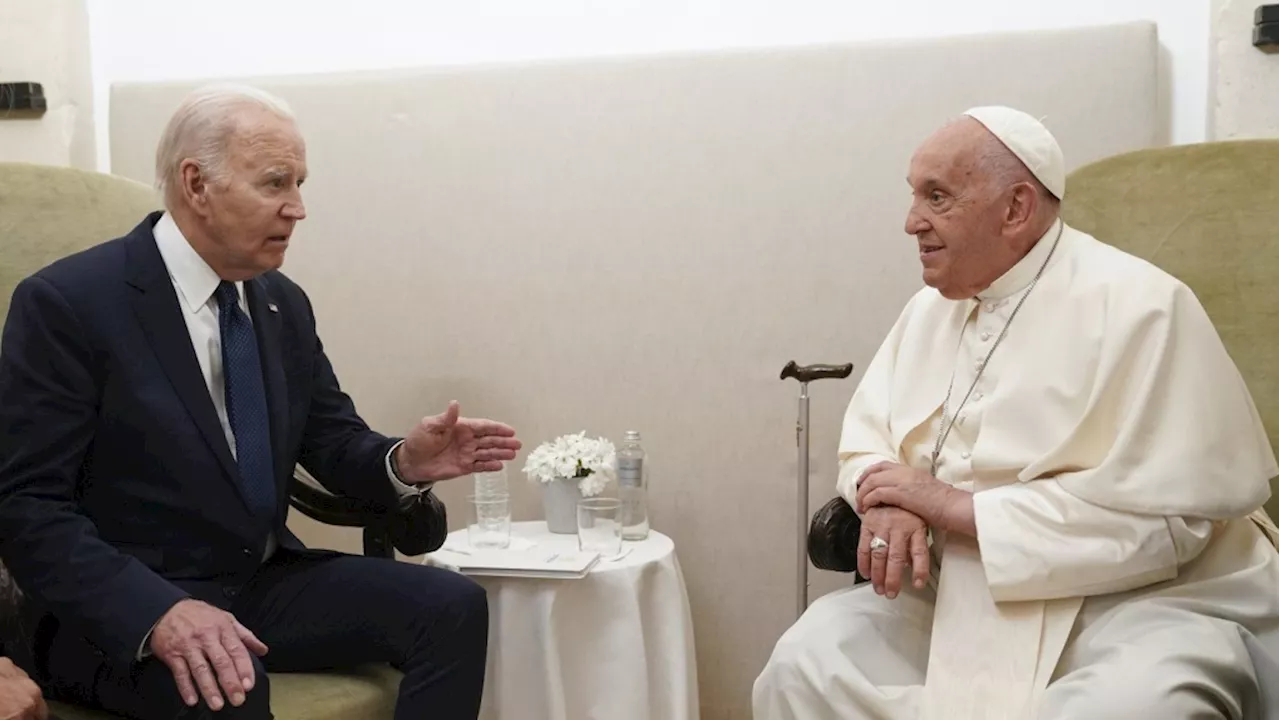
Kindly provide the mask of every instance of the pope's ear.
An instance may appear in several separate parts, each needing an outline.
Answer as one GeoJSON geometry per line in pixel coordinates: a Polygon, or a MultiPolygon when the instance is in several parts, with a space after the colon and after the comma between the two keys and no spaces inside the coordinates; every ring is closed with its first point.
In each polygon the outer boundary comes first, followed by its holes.
{"type": "Polygon", "coordinates": [[[1022,182],[1014,185],[1010,201],[1006,213],[1005,224],[1010,227],[1021,227],[1033,221],[1036,215],[1041,199],[1037,188],[1031,182],[1022,182]]]}

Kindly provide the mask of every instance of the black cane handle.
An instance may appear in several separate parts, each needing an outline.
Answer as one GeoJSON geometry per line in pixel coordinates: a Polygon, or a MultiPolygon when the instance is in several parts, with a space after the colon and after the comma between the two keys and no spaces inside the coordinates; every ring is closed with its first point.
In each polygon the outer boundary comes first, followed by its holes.
{"type": "Polygon", "coordinates": [[[838,365],[817,364],[804,366],[800,366],[794,361],[789,361],[781,372],[780,379],[793,378],[804,384],[814,380],[827,379],[842,379],[850,376],[853,369],[853,363],[838,365]]]}

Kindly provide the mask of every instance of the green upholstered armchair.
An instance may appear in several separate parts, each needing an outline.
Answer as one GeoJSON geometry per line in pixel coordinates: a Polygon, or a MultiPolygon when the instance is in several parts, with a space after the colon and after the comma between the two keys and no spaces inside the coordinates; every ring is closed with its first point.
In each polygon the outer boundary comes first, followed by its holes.
{"type": "MultiPolygon", "coordinates": [[[[1200,299],[1253,395],[1274,449],[1277,445],[1277,278],[1278,227],[1277,140],[1258,140],[1209,143],[1144,150],[1108,158],[1078,169],[1069,176],[1062,212],[1067,224],[1157,265],[1187,284],[1200,299]]],[[[855,572],[859,521],[843,498],[835,498],[813,516],[808,537],[809,557],[817,568],[841,572],[855,572]]],[[[1273,520],[1277,517],[1277,489],[1274,477],[1267,511],[1273,520]]]]}
{"type": "MultiPolygon", "coordinates": [[[[118,177],[64,168],[0,162],[0,318],[6,317],[13,288],[25,277],[61,257],[128,232],[159,204],[155,191],[145,185],[118,177]]],[[[393,558],[393,547],[410,556],[432,551],[441,547],[448,532],[444,507],[431,492],[403,499],[401,506],[390,511],[330,494],[299,469],[290,486],[291,506],[321,523],[364,528],[364,554],[393,558]]],[[[401,675],[388,666],[367,666],[341,673],[271,675],[273,715],[280,720],[335,720],[391,718],[401,675]]],[[[6,650],[19,648],[23,634],[17,627],[21,594],[0,567],[0,640],[6,650]]],[[[108,719],[106,714],[55,703],[50,708],[60,720],[108,719]]],[[[22,652],[39,652],[39,648],[22,648],[22,652]]]]}

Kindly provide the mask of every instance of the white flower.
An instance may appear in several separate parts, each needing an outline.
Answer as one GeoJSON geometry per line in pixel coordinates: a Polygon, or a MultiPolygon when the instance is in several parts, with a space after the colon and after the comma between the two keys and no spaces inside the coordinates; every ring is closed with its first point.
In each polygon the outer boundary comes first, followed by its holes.
{"type": "Polygon", "coordinates": [[[528,456],[523,470],[530,480],[549,484],[558,478],[579,478],[579,488],[584,496],[590,497],[600,494],[609,482],[616,479],[615,445],[605,438],[586,438],[585,431],[574,434],[563,435],[534,449],[528,456]]]}

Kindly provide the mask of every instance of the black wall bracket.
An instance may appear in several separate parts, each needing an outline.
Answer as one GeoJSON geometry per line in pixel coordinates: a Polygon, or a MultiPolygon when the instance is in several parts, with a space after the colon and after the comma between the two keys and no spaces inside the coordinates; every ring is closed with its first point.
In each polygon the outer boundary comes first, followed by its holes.
{"type": "Polygon", "coordinates": [[[47,101],[44,95],[42,84],[33,82],[6,82],[0,84],[0,120],[16,118],[37,118],[43,116],[47,109],[47,101]]]}
{"type": "Polygon", "coordinates": [[[1278,40],[1277,13],[1278,4],[1264,4],[1255,9],[1253,35],[1253,45],[1263,51],[1270,53],[1276,53],[1278,40]]]}

